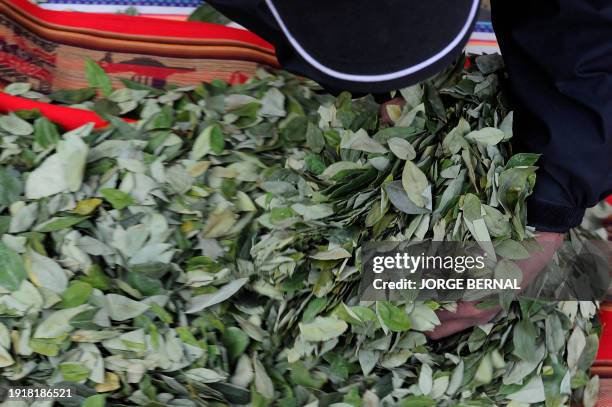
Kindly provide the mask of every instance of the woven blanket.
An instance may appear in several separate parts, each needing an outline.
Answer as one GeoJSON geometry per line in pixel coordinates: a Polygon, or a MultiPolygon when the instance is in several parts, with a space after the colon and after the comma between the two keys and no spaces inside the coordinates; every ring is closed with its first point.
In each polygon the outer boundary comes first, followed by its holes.
{"type": "Polygon", "coordinates": [[[124,15],[88,13],[44,10],[26,0],[5,0],[0,3],[0,78],[6,82],[29,81],[39,90],[46,92],[58,89],[87,87],[84,64],[87,59],[95,60],[114,78],[128,78],[150,86],[162,87],[169,83],[184,85],[210,81],[216,79],[231,81],[241,80],[253,74],[259,65],[278,66],[272,46],[257,36],[245,30],[205,23],[169,21],[124,15]]]}

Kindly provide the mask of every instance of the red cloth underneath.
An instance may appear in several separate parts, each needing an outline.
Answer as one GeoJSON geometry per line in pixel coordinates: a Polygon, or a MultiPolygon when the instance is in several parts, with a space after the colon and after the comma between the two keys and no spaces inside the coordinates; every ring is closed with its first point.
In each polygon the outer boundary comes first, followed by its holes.
{"type": "Polygon", "coordinates": [[[21,110],[32,110],[37,109],[50,120],[56,123],[68,131],[79,127],[89,122],[93,122],[96,128],[105,127],[108,123],[95,113],[90,111],[55,105],[31,100],[24,98],[9,95],[4,93],[0,93],[0,112],[5,113],[21,110]]]}
{"type": "Polygon", "coordinates": [[[600,313],[600,318],[602,325],[602,333],[600,338],[598,354],[597,355],[597,361],[612,361],[612,309],[607,309],[603,307],[600,313]]]}

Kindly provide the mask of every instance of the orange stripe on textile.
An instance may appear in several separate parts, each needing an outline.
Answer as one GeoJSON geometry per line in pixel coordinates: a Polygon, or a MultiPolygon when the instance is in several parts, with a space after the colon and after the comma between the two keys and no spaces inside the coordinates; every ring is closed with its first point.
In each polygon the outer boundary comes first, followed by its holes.
{"type": "MultiPolygon", "coordinates": [[[[23,110],[32,110],[37,109],[47,118],[67,130],[72,130],[91,122],[97,128],[102,128],[108,125],[108,122],[104,121],[100,116],[93,112],[84,110],[50,104],[31,100],[2,93],[0,93],[0,112],[5,113],[23,110]]],[[[125,120],[128,122],[136,122],[133,120],[125,120]]]]}
{"type": "Polygon", "coordinates": [[[187,21],[188,16],[184,15],[162,14],[140,14],[139,17],[152,18],[179,21],[187,21]]]}

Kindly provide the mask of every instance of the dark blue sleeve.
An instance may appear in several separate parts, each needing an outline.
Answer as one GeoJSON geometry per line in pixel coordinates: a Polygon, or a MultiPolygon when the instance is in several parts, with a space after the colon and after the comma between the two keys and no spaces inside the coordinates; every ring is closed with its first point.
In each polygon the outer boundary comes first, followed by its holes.
{"type": "Polygon", "coordinates": [[[564,232],[580,223],[586,208],[596,204],[612,191],[612,0],[492,0],[492,14],[494,26],[509,74],[509,85],[515,108],[514,134],[518,150],[542,153],[535,191],[528,205],[529,223],[541,231],[564,232]]]}

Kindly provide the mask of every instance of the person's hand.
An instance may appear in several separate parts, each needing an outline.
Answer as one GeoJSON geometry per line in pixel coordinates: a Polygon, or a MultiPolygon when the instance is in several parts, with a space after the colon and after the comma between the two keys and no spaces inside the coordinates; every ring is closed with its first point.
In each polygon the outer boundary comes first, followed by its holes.
{"type": "Polygon", "coordinates": [[[389,112],[394,108],[399,108],[400,110],[405,106],[406,102],[403,98],[399,97],[390,100],[384,103],[380,106],[380,115],[381,121],[387,124],[393,125],[395,121],[393,115],[389,112]]]}
{"type": "MultiPolygon", "coordinates": [[[[501,309],[499,306],[485,309],[478,309],[475,302],[458,302],[456,312],[445,310],[438,311],[437,315],[441,323],[434,330],[427,333],[428,338],[436,340],[455,334],[469,328],[485,324],[492,320],[501,309]]],[[[536,241],[541,244],[542,250],[531,254],[530,258],[516,262],[517,266],[523,271],[523,279],[521,283],[521,287],[526,287],[534,280],[552,258],[554,254],[564,241],[564,234],[547,232],[539,232],[536,236],[536,241]]]]}
{"type": "Polygon", "coordinates": [[[455,312],[445,310],[437,311],[436,313],[441,323],[434,330],[425,334],[431,339],[438,340],[472,327],[482,325],[487,323],[493,319],[501,309],[499,306],[486,309],[478,309],[476,306],[477,302],[471,301],[463,301],[458,303],[455,312]]]}

